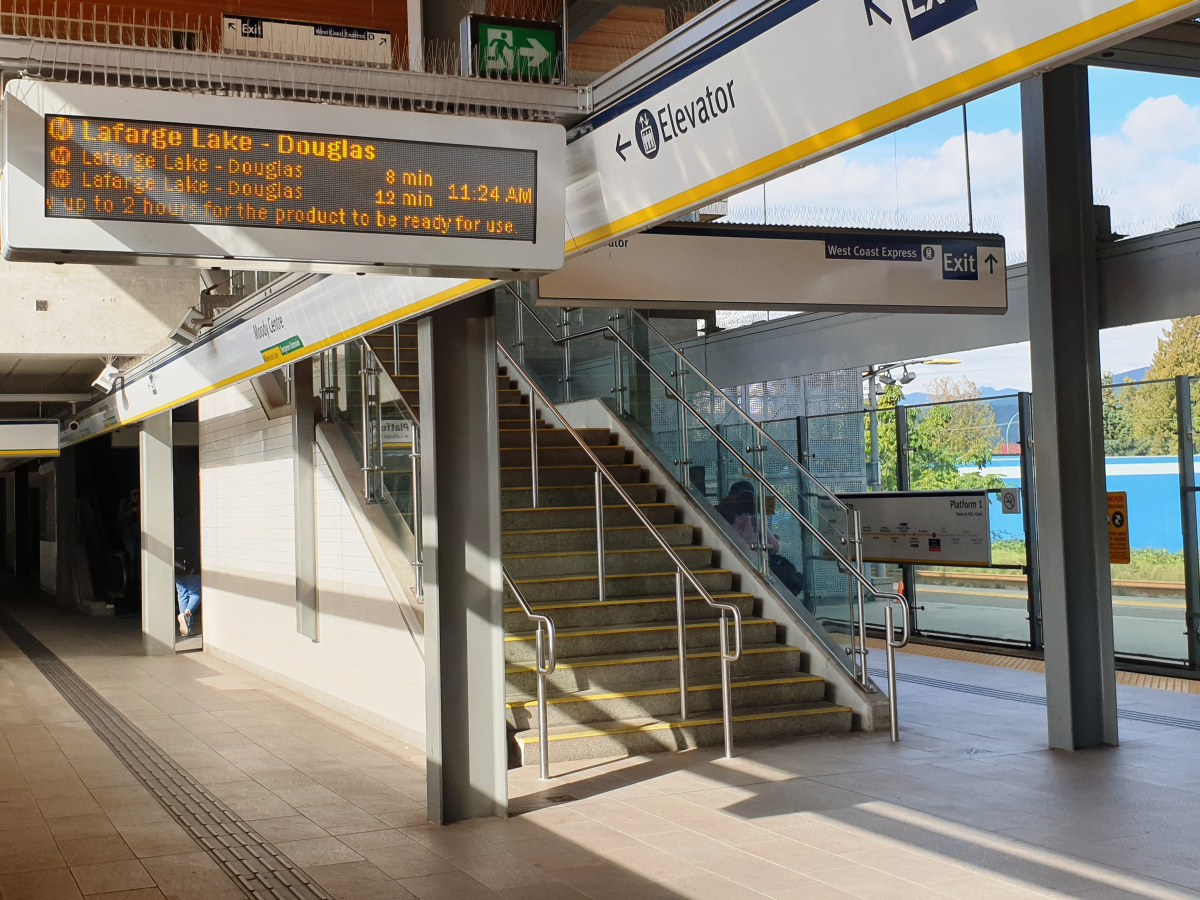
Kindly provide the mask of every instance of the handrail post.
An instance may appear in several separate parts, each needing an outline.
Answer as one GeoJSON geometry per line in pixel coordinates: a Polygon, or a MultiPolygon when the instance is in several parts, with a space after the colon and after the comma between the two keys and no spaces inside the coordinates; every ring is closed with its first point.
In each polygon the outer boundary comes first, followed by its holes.
{"type": "MultiPolygon", "coordinates": [[[[871,684],[867,664],[868,649],[865,616],[865,604],[862,581],[855,578],[856,594],[856,609],[858,622],[859,680],[863,687],[870,689],[871,684]]],[[[860,576],[863,574],[861,518],[858,509],[851,510],[852,528],[855,555],[853,562],[860,576]]]]}
{"type": "Polygon", "coordinates": [[[892,742],[899,742],[899,736],[897,712],[896,677],[893,613],[893,607],[890,600],[885,607],[884,613],[885,619],[885,638],[889,708],[890,714],[890,737],[892,742]]]}
{"type": "Polygon", "coordinates": [[[543,624],[540,620],[537,624],[536,637],[537,699],[538,707],[539,731],[539,752],[540,780],[550,780],[548,742],[547,676],[543,624]]]}
{"type": "Polygon", "coordinates": [[[396,378],[400,376],[400,340],[399,323],[393,323],[392,329],[393,345],[393,374],[396,378]]]}
{"type": "Polygon", "coordinates": [[[596,513],[597,568],[598,578],[598,598],[600,602],[604,602],[606,598],[606,580],[604,521],[603,492],[603,484],[604,480],[602,471],[598,466],[594,472],[594,482],[596,513]]]}
{"type": "Polygon", "coordinates": [[[726,613],[722,610],[720,616],[720,646],[721,680],[725,759],[733,759],[732,712],[732,701],[730,679],[730,670],[731,662],[729,658],[726,613]]]}
{"type": "Polygon", "coordinates": [[[412,429],[412,440],[410,452],[412,487],[413,533],[416,558],[412,562],[415,578],[415,591],[417,603],[423,604],[424,600],[422,529],[422,501],[420,437],[419,425],[414,422],[412,429]]]}
{"type": "Polygon", "coordinates": [[[537,419],[536,407],[532,390],[529,396],[531,463],[531,479],[532,507],[536,509],[539,505],[539,475],[538,452],[537,419]]]}
{"type": "Polygon", "coordinates": [[[371,418],[368,406],[369,378],[369,369],[364,364],[359,370],[360,382],[360,405],[362,436],[361,440],[362,446],[363,494],[367,503],[375,502],[372,489],[371,478],[371,471],[373,464],[373,455],[370,438],[371,418]]]}
{"type": "Polygon", "coordinates": [[[688,717],[688,684],[687,667],[686,612],[683,571],[677,567],[675,575],[679,666],[680,708],[680,717],[682,721],[686,721],[688,717]]]}

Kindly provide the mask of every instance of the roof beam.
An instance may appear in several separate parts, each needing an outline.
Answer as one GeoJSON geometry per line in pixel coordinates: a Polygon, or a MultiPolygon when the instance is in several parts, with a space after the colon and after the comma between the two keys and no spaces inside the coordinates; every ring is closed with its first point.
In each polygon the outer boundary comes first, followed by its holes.
{"type": "Polygon", "coordinates": [[[1173,75],[1200,76],[1200,23],[1188,20],[1169,25],[1087,57],[1084,61],[1090,65],[1173,75]]]}

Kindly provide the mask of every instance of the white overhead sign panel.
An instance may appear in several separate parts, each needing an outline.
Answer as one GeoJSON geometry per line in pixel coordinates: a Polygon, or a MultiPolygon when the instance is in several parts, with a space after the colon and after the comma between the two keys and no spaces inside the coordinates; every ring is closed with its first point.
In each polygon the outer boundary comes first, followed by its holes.
{"type": "Polygon", "coordinates": [[[56,420],[18,420],[0,420],[0,457],[58,456],[60,452],[59,443],[60,423],[56,420]]]}
{"type": "Polygon", "coordinates": [[[863,557],[864,561],[986,567],[991,564],[991,545],[988,491],[929,491],[925,492],[883,492],[838,494],[839,498],[850,508],[860,513],[863,540],[863,557]]]}
{"type": "Polygon", "coordinates": [[[307,23],[225,14],[222,18],[221,52],[240,55],[335,62],[391,68],[393,62],[391,35],[386,31],[325,24],[307,23]]]}
{"type": "Polygon", "coordinates": [[[998,235],[861,231],[763,226],[671,224],[608,242],[605,246],[569,260],[561,270],[539,279],[538,302],[542,305],[632,305],[642,308],[736,309],[741,307],[764,310],[854,310],[1003,313],[1008,309],[1004,238],[998,235]]]}
{"type": "Polygon", "coordinates": [[[13,80],[4,93],[5,155],[0,230],[5,258],[20,261],[113,263],[189,261],[197,265],[264,264],[271,268],[501,277],[554,270],[562,264],[564,133],[561,126],[165,92],[13,80]]]}
{"type": "Polygon", "coordinates": [[[1200,11],[1195,0],[816,0],[787,0],[587,121],[572,132],[568,165],[568,253],[596,246],[833,153],[1126,37],[1200,11]]]}

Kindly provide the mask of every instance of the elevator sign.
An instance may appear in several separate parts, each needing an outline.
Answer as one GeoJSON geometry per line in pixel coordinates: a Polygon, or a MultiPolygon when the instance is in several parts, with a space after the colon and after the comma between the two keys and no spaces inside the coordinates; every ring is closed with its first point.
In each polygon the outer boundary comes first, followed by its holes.
{"type": "Polygon", "coordinates": [[[561,178],[562,130],[552,126],[470,121],[425,115],[342,109],[273,101],[252,101],[80,86],[10,82],[5,97],[6,146],[4,252],[9,259],[96,260],[100,254],[213,258],[246,257],[368,265],[504,271],[555,267],[562,259],[561,178]],[[28,145],[36,141],[42,153],[35,161],[28,145]],[[557,192],[545,182],[558,169],[557,192]]]}

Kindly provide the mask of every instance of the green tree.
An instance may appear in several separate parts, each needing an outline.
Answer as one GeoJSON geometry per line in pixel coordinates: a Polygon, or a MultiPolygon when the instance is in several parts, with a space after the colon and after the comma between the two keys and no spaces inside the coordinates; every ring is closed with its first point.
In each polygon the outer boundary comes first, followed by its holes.
{"type": "Polygon", "coordinates": [[[982,470],[990,461],[1001,436],[992,406],[985,402],[953,402],[958,401],[981,401],[981,393],[969,379],[942,378],[931,381],[929,395],[936,405],[910,410],[897,406],[904,394],[898,385],[889,386],[879,401],[878,423],[882,490],[896,490],[898,484],[896,468],[896,414],[908,415],[909,428],[909,460],[911,487],[915,490],[962,489],[996,489],[1005,486],[1000,476],[983,474],[982,470]],[[963,473],[960,468],[974,467],[977,471],[963,473]]]}
{"type": "Polygon", "coordinates": [[[1102,391],[1103,414],[1106,456],[1130,456],[1139,455],[1145,452],[1146,442],[1136,436],[1132,422],[1125,407],[1127,398],[1131,389],[1114,386],[1112,373],[1104,373],[1103,380],[1105,387],[1102,391]]]}
{"type": "MultiPolygon", "coordinates": [[[[1121,389],[1121,402],[1135,436],[1140,442],[1140,452],[1155,455],[1170,455],[1177,452],[1177,428],[1174,384],[1168,380],[1155,384],[1140,384],[1121,389]]],[[[1146,381],[1172,379],[1178,375],[1200,375],[1200,315],[1172,320],[1160,339],[1146,375],[1146,381]]],[[[1200,413],[1200,398],[1194,398],[1193,419],[1200,413]]]]}

